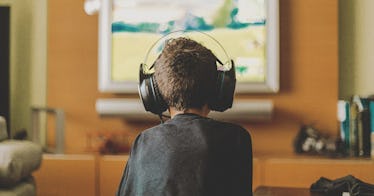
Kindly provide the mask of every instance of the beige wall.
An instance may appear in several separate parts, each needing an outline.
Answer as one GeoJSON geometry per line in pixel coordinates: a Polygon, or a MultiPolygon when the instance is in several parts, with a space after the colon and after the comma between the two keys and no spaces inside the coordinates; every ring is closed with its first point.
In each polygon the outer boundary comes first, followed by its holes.
{"type": "Polygon", "coordinates": [[[30,124],[30,105],[45,105],[46,101],[46,40],[47,42],[46,33],[47,28],[46,23],[47,19],[46,15],[47,11],[47,0],[0,0],[0,5],[11,5],[11,28],[10,37],[11,35],[10,46],[11,53],[10,62],[11,66],[10,71],[10,90],[11,88],[10,97],[10,107],[11,113],[10,119],[11,130],[13,134],[17,131],[24,128],[29,130],[30,124]]]}
{"type": "Polygon", "coordinates": [[[374,49],[374,10],[374,0],[340,0],[340,11],[339,15],[340,19],[339,28],[340,34],[339,45],[340,43],[339,62],[340,64],[339,97],[347,99],[356,94],[366,96],[374,93],[374,57],[373,53],[374,49]]]}

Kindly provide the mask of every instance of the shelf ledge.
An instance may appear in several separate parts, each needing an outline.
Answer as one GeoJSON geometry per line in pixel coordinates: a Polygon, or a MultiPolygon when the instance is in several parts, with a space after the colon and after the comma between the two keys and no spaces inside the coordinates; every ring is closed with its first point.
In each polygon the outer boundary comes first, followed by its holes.
{"type": "MultiPolygon", "coordinates": [[[[242,121],[246,122],[251,121],[269,121],[272,119],[273,107],[273,102],[270,100],[239,100],[234,101],[232,108],[224,112],[210,112],[209,117],[216,119],[222,120],[235,121],[242,121]]],[[[98,99],[96,102],[96,110],[100,116],[105,117],[119,117],[124,118],[128,120],[158,120],[157,116],[145,111],[143,106],[139,99],[135,98],[107,98],[105,99],[98,99]]]]}

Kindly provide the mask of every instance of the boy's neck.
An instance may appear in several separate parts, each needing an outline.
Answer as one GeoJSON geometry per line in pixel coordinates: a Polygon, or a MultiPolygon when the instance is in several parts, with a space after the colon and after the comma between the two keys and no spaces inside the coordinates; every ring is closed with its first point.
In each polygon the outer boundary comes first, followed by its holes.
{"type": "Polygon", "coordinates": [[[175,115],[187,113],[195,114],[205,117],[207,117],[210,111],[209,107],[207,106],[209,105],[205,105],[201,108],[190,108],[184,111],[177,110],[175,107],[169,107],[169,111],[172,119],[175,115]]]}

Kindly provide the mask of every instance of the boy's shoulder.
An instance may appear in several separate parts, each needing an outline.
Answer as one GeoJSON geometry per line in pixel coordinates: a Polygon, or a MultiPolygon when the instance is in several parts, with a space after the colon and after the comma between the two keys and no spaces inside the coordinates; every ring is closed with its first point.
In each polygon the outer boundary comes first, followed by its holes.
{"type": "Polygon", "coordinates": [[[215,119],[209,118],[210,120],[211,121],[217,125],[217,126],[221,126],[225,128],[227,128],[231,130],[237,130],[241,132],[247,132],[247,131],[244,127],[239,124],[235,123],[222,120],[215,119]]]}
{"type": "Polygon", "coordinates": [[[141,134],[144,135],[150,135],[154,134],[158,132],[172,129],[180,127],[186,128],[188,126],[196,126],[196,124],[203,125],[207,127],[214,127],[231,131],[236,131],[240,133],[241,134],[249,134],[247,130],[242,126],[238,124],[221,120],[214,119],[206,117],[201,117],[203,118],[199,118],[193,119],[193,123],[190,118],[189,120],[183,118],[175,120],[170,120],[165,123],[159,124],[157,125],[144,130],[141,134]]]}

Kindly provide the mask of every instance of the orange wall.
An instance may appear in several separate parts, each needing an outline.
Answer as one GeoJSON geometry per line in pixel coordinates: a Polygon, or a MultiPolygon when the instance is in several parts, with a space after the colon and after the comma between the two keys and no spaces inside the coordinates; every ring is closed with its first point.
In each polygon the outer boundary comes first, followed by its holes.
{"type": "MultiPolygon", "coordinates": [[[[252,133],[254,153],[292,153],[292,141],[302,123],[313,124],[322,131],[333,135],[337,134],[336,109],[336,104],[338,97],[338,0],[280,0],[280,79],[281,77],[280,92],[274,95],[237,95],[237,99],[264,98],[273,100],[275,108],[274,119],[271,123],[249,123],[243,125],[252,133]]],[[[145,128],[154,125],[150,124],[129,123],[125,120],[114,118],[100,118],[95,110],[95,102],[97,98],[125,96],[99,93],[97,89],[98,16],[86,16],[83,10],[84,0],[66,0],[62,1],[50,0],[48,4],[48,73],[47,106],[63,108],[66,114],[66,152],[71,153],[77,153],[86,152],[87,142],[86,133],[98,131],[124,131],[133,136],[145,128]]]]}

